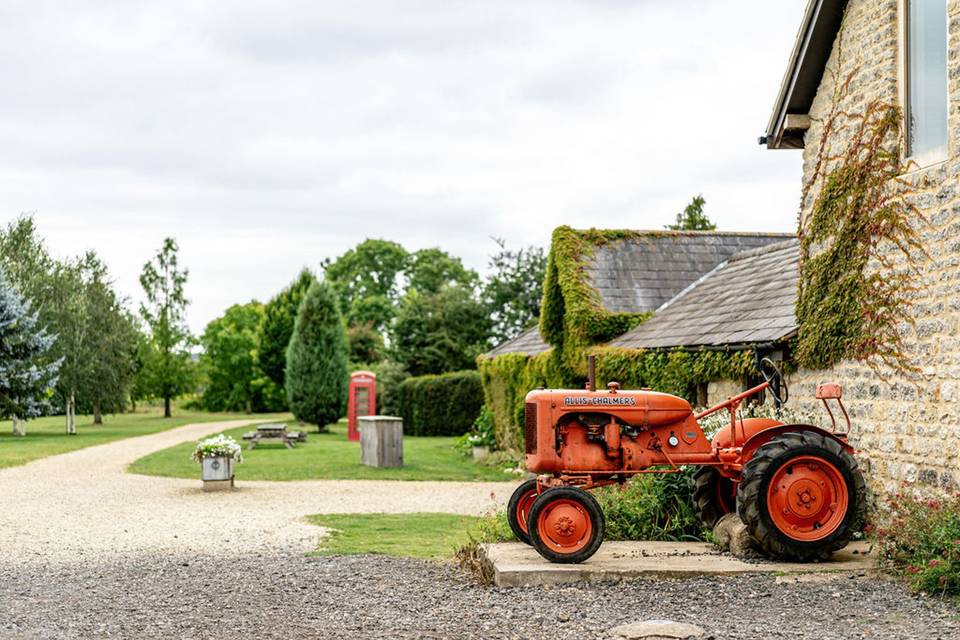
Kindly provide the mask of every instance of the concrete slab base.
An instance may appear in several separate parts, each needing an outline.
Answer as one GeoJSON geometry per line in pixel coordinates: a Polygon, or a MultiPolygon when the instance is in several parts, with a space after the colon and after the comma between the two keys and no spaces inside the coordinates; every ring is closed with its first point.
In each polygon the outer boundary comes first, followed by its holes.
{"type": "Polygon", "coordinates": [[[638,542],[608,542],[603,544],[595,555],[583,564],[553,564],[546,561],[531,547],[519,542],[482,545],[479,558],[497,586],[554,585],[575,582],[607,581],[637,578],[685,578],[706,575],[732,575],[754,573],[766,573],[782,575],[839,572],[865,573],[874,570],[874,557],[868,554],[868,544],[854,543],[834,555],[832,561],[819,563],[797,563],[770,561],[744,561],[718,551],[713,545],[706,543],[638,542]]]}

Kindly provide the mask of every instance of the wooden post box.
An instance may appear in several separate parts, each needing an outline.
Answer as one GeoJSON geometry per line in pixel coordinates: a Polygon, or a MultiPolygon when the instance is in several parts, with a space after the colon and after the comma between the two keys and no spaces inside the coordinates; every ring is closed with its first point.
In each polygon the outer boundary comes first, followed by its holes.
{"type": "Polygon", "coordinates": [[[368,466],[377,467],[401,467],[403,463],[403,424],[401,418],[388,416],[364,416],[359,418],[359,424],[361,451],[361,463],[368,466]]]}

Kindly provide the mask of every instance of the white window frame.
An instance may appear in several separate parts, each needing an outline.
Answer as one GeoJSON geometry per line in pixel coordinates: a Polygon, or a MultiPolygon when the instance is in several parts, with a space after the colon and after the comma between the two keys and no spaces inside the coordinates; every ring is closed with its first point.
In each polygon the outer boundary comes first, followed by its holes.
{"type": "Polygon", "coordinates": [[[949,2],[945,3],[945,19],[948,31],[946,43],[948,66],[946,79],[947,85],[946,97],[948,122],[946,130],[946,139],[941,146],[918,155],[913,153],[910,147],[910,134],[909,55],[909,0],[898,0],[898,37],[899,96],[903,117],[903,146],[904,162],[917,165],[913,168],[923,168],[944,162],[949,158],[949,150],[951,141],[949,121],[950,107],[949,76],[949,50],[950,42],[949,23],[949,2]]]}

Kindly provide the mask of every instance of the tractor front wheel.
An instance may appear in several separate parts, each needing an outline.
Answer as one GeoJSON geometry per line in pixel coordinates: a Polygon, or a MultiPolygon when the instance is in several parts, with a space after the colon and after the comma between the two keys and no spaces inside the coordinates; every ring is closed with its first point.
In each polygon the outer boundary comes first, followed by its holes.
{"type": "Polygon", "coordinates": [[[866,508],[866,489],[864,479],[855,459],[834,440],[814,431],[784,433],[761,446],[744,466],[737,494],[737,511],[752,537],[764,551],[773,556],[800,561],[825,560],[835,551],[845,547],[864,520],[866,508]]]}
{"type": "Polygon", "coordinates": [[[527,522],[532,545],[547,561],[558,563],[582,563],[595,553],[603,542],[605,530],[605,520],[602,510],[594,497],[582,489],[571,487],[556,487],[544,492],[532,503],[527,522]]]}
{"type": "Polygon", "coordinates": [[[693,476],[693,505],[700,521],[704,526],[711,529],[723,516],[736,510],[736,500],[737,486],[733,480],[723,477],[716,468],[704,466],[697,469],[693,476]]]}
{"type": "Polygon", "coordinates": [[[531,506],[538,496],[538,484],[536,479],[530,479],[521,484],[513,493],[508,503],[507,512],[507,517],[510,528],[513,533],[521,542],[530,545],[531,541],[528,529],[528,518],[531,506]]]}

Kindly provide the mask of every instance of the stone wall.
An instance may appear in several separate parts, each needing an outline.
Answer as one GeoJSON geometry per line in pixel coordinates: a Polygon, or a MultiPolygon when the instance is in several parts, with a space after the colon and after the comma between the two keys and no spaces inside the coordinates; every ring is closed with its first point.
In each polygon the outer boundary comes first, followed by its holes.
{"type": "MultiPolygon", "coordinates": [[[[879,375],[860,362],[844,362],[829,371],[800,371],[789,377],[793,405],[816,410],[820,404],[813,398],[817,383],[829,380],[843,384],[845,402],[853,422],[851,440],[860,452],[874,489],[894,490],[903,480],[953,489],[960,485],[960,198],[958,194],[960,166],[960,0],[949,0],[949,159],[944,163],[912,171],[907,175],[915,191],[914,201],[930,223],[916,222],[929,256],[916,255],[923,285],[912,310],[916,325],[903,327],[909,353],[921,367],[925,378],[914,381],[887,371],[879,375]]],[[[829,111],[837,91],[837,83],[857,69],[842,108],[857,114],[871,101],[877,99],[899,104],[899,33],[897,0],[850,0],[841,38],[836,42],[811,113],[813,123],[807,134],[804,152],[804,185],[815,170],[822,134],[823,118],[829,111]]],[[[850,139],[842,127],[826,141],[830,152],[839,152],[850,139]]],[[[801,209],[801,225],[810,211],[816,195],[814,188],[801,209]]]]}

